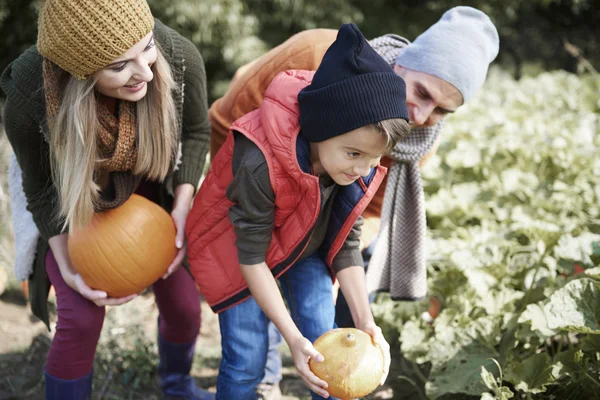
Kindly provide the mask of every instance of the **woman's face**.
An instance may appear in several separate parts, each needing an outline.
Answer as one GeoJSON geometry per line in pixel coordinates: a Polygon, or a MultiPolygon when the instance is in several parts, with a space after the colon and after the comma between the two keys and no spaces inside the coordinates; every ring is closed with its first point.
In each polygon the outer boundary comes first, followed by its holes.
{"type": "Polygon", "coordinates": [[[134,102],[141,100],[147,94],[147,85],[153,78],[153,73],[151,69],[157,58],[157,51],[155,46],[153,32],[151,32],[143,38],[120,57],[114,60],[113,62],[97,72],[98,81],[95,86],[96,91],[108,97],[134,102]]]}

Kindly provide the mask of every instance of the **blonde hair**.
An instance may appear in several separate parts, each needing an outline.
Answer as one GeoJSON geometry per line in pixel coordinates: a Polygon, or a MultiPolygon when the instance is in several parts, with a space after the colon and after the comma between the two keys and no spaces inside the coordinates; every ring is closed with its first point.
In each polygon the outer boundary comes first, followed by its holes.
{"type": "MultiPolygon", "coordinates": [[[[49,121],[52,177],[58,192],[59,210],[57,218],[65,218],[63,229],[82,227],[90,223],[98,201],[100,188],[94,181],[95,166],[100,159],[96,144],[98,133],[97,100],[94,88],[98,78],[94,75],[85,80],[79,80],[66,72],[58,83],[63,88],[57,117],[49,121]]],[[[168,63],[157,46],[157,59],[152,68],[154,79],[149,83],[146,96],[136,103],[137,135],[136,139],[137,161],[132,173],[153,180],[163,180],[169,172],[177,150],[177,115],[172,93],[175,83],[168,63]]]]}
{"type": "Polygon", "coordinates": [[[388,153],[394,148],[398,141],[406,137],[410,132],[410,127],[407,121],[401,118],[394,118],[381,121],[370,125],[373,129],[377,130],[380,134],[384,136],[386,140],[386,153],[388,153]]]}

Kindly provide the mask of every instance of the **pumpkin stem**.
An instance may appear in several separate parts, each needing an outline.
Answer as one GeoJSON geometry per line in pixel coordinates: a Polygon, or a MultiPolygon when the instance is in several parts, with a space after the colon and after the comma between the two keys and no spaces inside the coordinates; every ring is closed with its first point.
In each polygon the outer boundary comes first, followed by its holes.
{"type": "Polygon", "coordinates": [[[347,346],[351,346],[355,345],[356,341],[355,335],[351,333],[347,333],[349,334],[346,334],[345,339],[344,341],[347,346]]]}

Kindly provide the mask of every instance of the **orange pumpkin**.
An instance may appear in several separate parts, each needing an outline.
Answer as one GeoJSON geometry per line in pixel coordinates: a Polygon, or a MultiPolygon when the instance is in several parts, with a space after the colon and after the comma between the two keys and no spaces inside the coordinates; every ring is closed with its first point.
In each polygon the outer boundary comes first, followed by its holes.
{"type": "Polygon", "coordinates": [[[341,328],[328,331],[315,341],[314,346],[317,351],[323,355],[324,361],[320,363],[310,359],[309,364],[311,371],[321,379],[328,383],[328,391],[331,396],[339,398],[343,400],[359,398],[367,395],[372,392],[378,387],[383,376],[384,364],[384,358],[381,349],[372,342],[371,336],[364,332],[353,328],[341,328]]]}
{"type": "Polygon", "coordinates": [[[176,256],[177,250],[175,243],[176,230],[170,215],[160,206],[141,196],[134,194],[118,208],[95,214],[90,224],[85,228],[74,230],[69,234],[68,249],[73,266],[90,288],[104,291],[111,297],[122,297],[139,293],[159,279],[165,272],[176,256]]]}

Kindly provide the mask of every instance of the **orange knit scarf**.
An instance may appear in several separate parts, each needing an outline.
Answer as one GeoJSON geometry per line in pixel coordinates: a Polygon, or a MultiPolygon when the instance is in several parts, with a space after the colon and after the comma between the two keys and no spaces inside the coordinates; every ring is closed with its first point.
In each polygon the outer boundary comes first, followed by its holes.
{"type": "MultiPolygon", "coordinates": [[[[96,169],[103,172],[124,171],[132,170],[137,160],[136,140],[137,134],[136,108],[134,103],[126,101],[118,101],[118,119],[102,104],[98,103],[97,113],[98,117],[97,136],[97,162],[96,169]]],[[[59,76],[63,71],[50,61],[44,58],[43,69],[47,116],[49,120],[56,117],[60,108],[60,99],[59,76]]]]}

